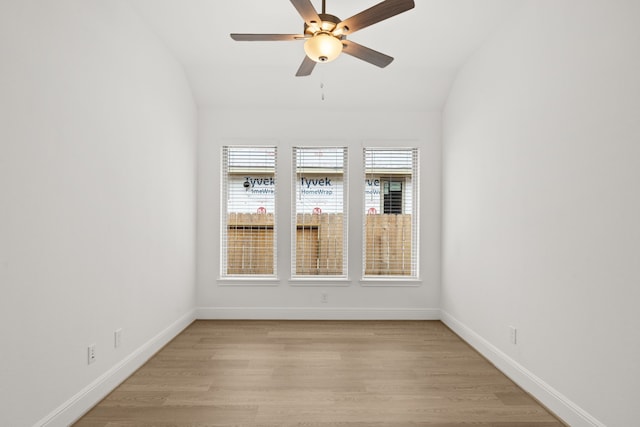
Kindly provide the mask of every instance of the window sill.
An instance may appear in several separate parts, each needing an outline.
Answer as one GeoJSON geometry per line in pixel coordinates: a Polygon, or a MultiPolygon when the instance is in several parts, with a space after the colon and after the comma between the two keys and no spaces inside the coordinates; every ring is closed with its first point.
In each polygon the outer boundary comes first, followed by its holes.
{"type": "Polygon", "coordinates": [[[279,286],[280,282],[280,279],[272,277],[253,277],[250,276],[246,277],[226,277],[217,279],[217,285],[220,286],[279,286]]]}
{"type": "Polygon", "coordinates": [[[366,277],[359,280],[360,285],[364,287],[418,287],[422,285],[422,280],[415,278],[389,277],[374,278],[370,277],[366,277]]]}
{"type": "Polygon", "coordinates": [[[351,282],[350,278],[344,277],[296,277],[294,278],[290,278],[288,282],[291,286],[296,286],[307,287],[311,286],[330,287],[343,287],[350,286],[351,282]]]}

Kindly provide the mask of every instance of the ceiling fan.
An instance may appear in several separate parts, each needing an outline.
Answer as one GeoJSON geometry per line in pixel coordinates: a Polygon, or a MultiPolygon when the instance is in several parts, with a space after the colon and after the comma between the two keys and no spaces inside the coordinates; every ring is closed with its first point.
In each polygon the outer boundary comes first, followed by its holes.
{"type": "Polygon", "coordinates": [[[304,48],[306,55],[295,76],[310,76],[317,62],[330,62],[337,58],[342,52],[382,68],[388,66],[394,58],[348,40],[347,36],[373,24],[387,19],[411,9],[415,7],[414,0],[386,0],[345,20],[326,13],[326,0],[322,0],[322,13],[318,14],[310,0],[290,0],[293,5],[304,20],[304,29],[303,34],[242,34],[234,33],[230,34],[232,39],[238,41],[284,41],[305,40],[304,48]]]}

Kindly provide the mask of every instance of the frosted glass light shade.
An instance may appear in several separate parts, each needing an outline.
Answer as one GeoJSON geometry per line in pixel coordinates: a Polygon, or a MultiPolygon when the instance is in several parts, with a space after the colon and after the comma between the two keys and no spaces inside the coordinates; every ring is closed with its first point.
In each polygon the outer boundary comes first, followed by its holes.
{"type": "Polygon", "coordinates": [[[342,51],[342,42],[337,38],[327,33],[322,32],[315,35],[307,40],[304,45],[304,50],[308,57],[317,62],[330,62],[336,59],[342,51]]]}

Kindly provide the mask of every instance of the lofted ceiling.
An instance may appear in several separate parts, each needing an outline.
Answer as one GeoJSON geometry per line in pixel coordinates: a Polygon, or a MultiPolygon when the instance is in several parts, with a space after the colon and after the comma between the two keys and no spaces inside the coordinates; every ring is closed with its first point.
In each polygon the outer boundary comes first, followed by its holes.
{"type": "MultiPolygon", "coordinates": [[[[289,0],[129,0],[134,8],[184,67],[198,105],[203,108],[245,108],[369,110],[441,110],[457,71],[496,27],[513,13],[520,3],[515,0],[415,0],[416,8],[351,34],[348,39],[396,58],[387,68],[379,68],[344,54],[331,63],[317,65],[310,77],[294,77],[304,57],[303,41],[237,42],[228,37],[230,33],[302,33],[303,21],[289,0]]],[[[327,0],[326,12],[345,19],[376,4],[382,0],[327,0]]],[[[317,11],[321,10],[321,0],[311,0],[317,11]]]]}

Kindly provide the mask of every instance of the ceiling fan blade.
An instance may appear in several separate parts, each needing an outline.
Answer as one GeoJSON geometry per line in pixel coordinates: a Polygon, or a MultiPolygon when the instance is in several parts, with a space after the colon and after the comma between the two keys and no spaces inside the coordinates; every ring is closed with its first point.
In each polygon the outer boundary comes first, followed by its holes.
{"type": "Polygon", "coordinates": [[[350,34],[376,23],[387,19],[411,9],[415,7],[414,0],[386,0],[353,16],[339,23],[336,29],[342,29],[342,34],[350,34]]]}
{"type": "Polygon", "coordinates": [[[319,24],[321,20],[316,10],[310,0],[290,0],[298,12],[307,24],[309,26],[311,22],[315,22],[319,24]]]}
{"type": "Polygon", "coordinates": [[[230,35],[233,40],[240,41],[287,41],[303,39],[306,37],[300,34],[244,34],[232,33],[230,35]]]}
{"type": "Polygon", "coordinates": [[[312,72],[316,64],[316,62],[311,59],[307,56],[305,56],[303,61],[298,70],[296,74],[296,76],[309,76],[312,72]]]}
{"type": "Polygon", "coordinates": [[[347,40],[343,40],[343,53],[347,54],[377,66],[383,68],[390,64],[394,58],[351,41],[347,40]]]}

